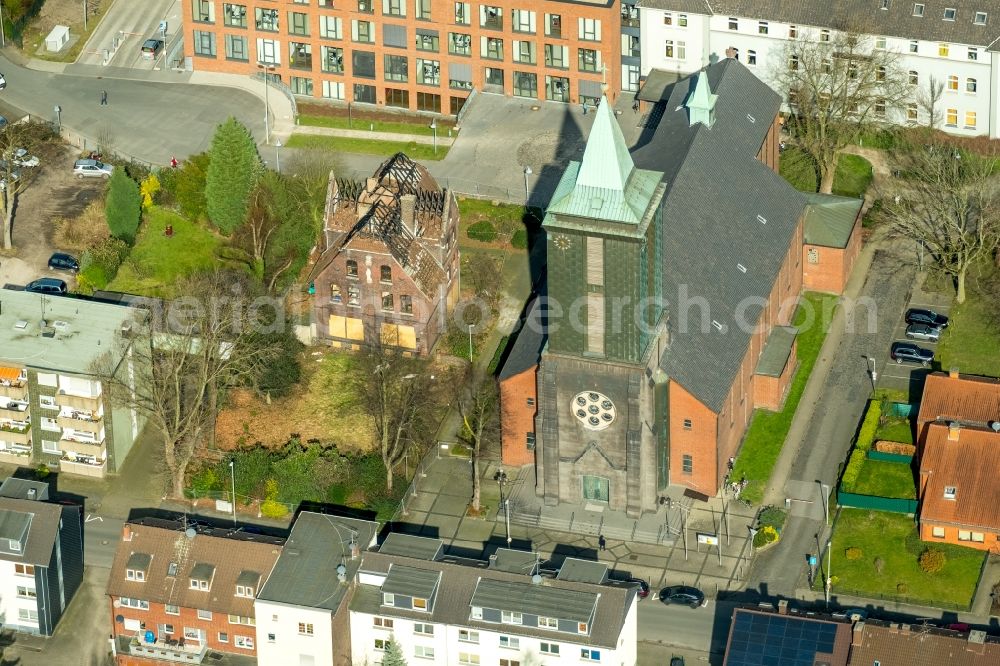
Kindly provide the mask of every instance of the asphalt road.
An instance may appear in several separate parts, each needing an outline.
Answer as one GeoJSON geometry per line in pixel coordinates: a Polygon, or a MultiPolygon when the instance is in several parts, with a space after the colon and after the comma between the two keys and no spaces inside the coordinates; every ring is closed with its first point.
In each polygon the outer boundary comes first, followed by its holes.
{"type": "Polygon", "coordinates": [[[665,605],[655,598],[657,590],[653,589],[649,598],[640,601],[638,616],[638,636],[640,641],[651,641],[668,639],[670,645],[681,647],[704,653],[724,653],[733,611],[737,606],[735,602],[710,600],[706,607],[694,609],[685,606],[665,605]]]}
{"type": "Polygon", "coordinates": [[[105,51],[111,55],[110,64],[114,66],[153,69],[154,61],[141,59],[140,46],[147,38],[162,38],[158,31],[159,22],[164,19],[169,23],[166,37],[167,47],[160,55],[154,66],[162,65],[163,55],[176,40],[180,38],[181,18],[180,0],[145,0],[141,2],[118,2],[113,5],[93,33],[77,61],[79,64],[102,65],[105,51]],[[112,56],[115,38],[121,40],[118,50],[112,56]]]}
{"type": "Polygon", "coordinates": [[[85,514],[84,519],[84,560],[88,567],[105,568],[109,569],[112,565],[116,548],[121,536],[123,520],[100,516],[96,514],[85,514]]]}

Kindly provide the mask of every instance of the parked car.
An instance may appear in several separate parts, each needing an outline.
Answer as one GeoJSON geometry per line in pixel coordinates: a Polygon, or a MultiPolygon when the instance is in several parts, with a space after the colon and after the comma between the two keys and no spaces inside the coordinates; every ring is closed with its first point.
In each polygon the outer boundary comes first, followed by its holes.
{"type": "Polygon", "coordinates": [[[30,292],[46,294],[65,295],[68,290],[66,282],[60,279],[54,278],[41,278],[31,282],[25,287],[25,291],[30,292]]]}
{"type": "Polygon", "coordinates": [[[628,582],[638,586],[638,590],[637,595],[640,599],[644,599],[648,597],[650,590],[649,584],[645,580],[638,578],[628,578],[628,582]]]}
{"type": "Polygon", "coordinates": [[[114,167],[94,159],[81,159],[74,162],[73,173],[80,179],[87,177],[101,177],[105,179],[109,179],[113,172],[114,167]]]}
{"type": "Polygon", "coordinates": [[[905,361],[919,363],[924,366],[928,366],[934,356],[934,352],[911,343],[897,342],[891,346],[890,356],[897,364],[901,364],[905,361]]]}
{"type": "Polygon", "coordinates": [[[670,586],[662,589],[659,594],[660,601],[666,604],[678,604],[687,605],[693,608],[698,608],[707,605],[707,601],[704,594],[696,588],[688,586],[670,586]]]}
{"type": "Polygon", "coordinates": [[[75,272],[79,271],[79,263],[77,259],[70,255],[65,253],[53,253],[48,261],[48,268],[51,270],[66,270],[75,272]]]}
{"type": "Polygon", "coordinates": [[[915,323],[926,324],[940,329],[947,328],[949,321],[948,317],[926,309],[910,309],[906,311],[905,320],[907,324],[913,324],[915,323]]]}
{"type": "Polygon", "coordinates": [[[867,610],[860,608],[850,608],[843,611],[836,612],[831,615],[835,618],[840,619],[849,620],[853,622],[864,621],[867,619],[868,614],[867,610]]]}
{"type": "Polygon", "coordinates": [[[940,329],[927,324],[917,323],[909,325],[906,329],[905,336],[910,339],[935,342],[939,341],[940,335],[940,329]]]}
{"type": "MultiPolygon", "coordinates": [[[[0,116],[0,128],[2,128],[9,124],[7,123],[9,122],[4,116],[0,116]]],[[[3,76],[1,75],[0,75],[1,78],[3,76]]]]}
{"type": "Polygon", "coordinates": [[[1,72],[0,75],[0,90],[2,90],[6,88],[6,81],[4,76],[1,72]]]}
{"type": "Polygon", "coordinates": [[[670,662],[670,666],[685,666],[685,662],[684,657],[680,656],[673,656],[670,662]]]}
{"type": "Polygon", "coordinates": [[[39,165],[39,160],[36,156],[30,155],[26,149],[22,148],[18,148],[14,152],[12,161],[14,165],[21,167],[26,167],[31,168],[39,165]]]}
{"type": "Polygon", "coordinates": [[[164,47],[164,42],[160,39],[151,38],[146,40],[141,47],[141,56],[145,59],[155,60],[164,47]]]}

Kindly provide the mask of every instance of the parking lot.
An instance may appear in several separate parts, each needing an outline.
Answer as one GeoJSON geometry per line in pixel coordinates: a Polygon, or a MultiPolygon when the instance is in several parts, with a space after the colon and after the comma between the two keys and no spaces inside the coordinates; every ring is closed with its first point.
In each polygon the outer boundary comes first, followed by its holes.
{"type": "MultiPolygon", "coordinates": [[[[876,353],[876,362],[878,373],[877,384],[879,388],[887,388],[907,391],[912,396],[920,394],[925,375],[934,370],[934,361],[927,368],[914,361],[905,361],[898,363],[890,358],[889,347],[876,353]]],[[[948,316],[954,296],[950,293],[942,294],[923,291],[916,285],[905,309],[924,309],[948,316]]],[[[892,342],[907,342],[937,353],[937,342],[907,339],[906,334],[905,310],[895,323],[892,342]]]]}

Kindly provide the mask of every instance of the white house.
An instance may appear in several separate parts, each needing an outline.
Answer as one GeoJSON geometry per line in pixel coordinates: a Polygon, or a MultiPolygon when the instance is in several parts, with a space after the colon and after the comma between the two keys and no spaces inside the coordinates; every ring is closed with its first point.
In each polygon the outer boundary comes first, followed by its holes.
{"type": "Polygon", "coordinates": [[[339,666],[352,663],[345,599],[349,598],[350,584],[361,563],[361,552],[375,545],[377,525],[372,522],[303,511],[298,516],[274,568],[254,603],[257,628],[258,664],[287,664],[291,666],[339,666]]]}
{"type": "Polygon", "coordinates": [[[845,0],[800,0],[796,2],[763,3],[745,0],[640,0],[641,48],[641,69],[644,77],[653,69],[688,74],[726,56],[727,49],[735,49],[735,56],[764,80],[772,84],[776,68],[784,67],[785,46],[790,39],[825,41],[834,39],[838,27],[846,27],[870,35],[873,48],[890,50],[899,54],[899,64],[914,92],[905,108],[887,111],[887,120],[902,123],[927,124],[927,113],[918,101],[929,88],[932,79],[945,87],[936,106],[939,128],[958,135],[1000,137],[1000,7],[992,0],[868,0],[862,3],[845,0]]]}
{"type": "Polygon", "coordinates": [[[634,666],[637,659],[637,588],[624,583],[565,580],[538,573],[537,566],[499,567],[479,561],[444,556],[441,540],[391,534],[377,552],[364,552],[350,609],[353,664],[380,664],[387,644],[395,641],[410,664],[442,664],[464,666],[497,665],[501,666],[606,664],[634,666]]]}

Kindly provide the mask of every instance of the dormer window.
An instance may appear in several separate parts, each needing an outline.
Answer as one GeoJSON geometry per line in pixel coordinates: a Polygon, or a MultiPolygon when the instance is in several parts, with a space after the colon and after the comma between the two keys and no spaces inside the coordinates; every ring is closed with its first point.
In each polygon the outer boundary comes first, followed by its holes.
{"type": "Polygon", "coordinates": [[[501,611],[501,622],[505,624],[522,625],[522,614],[519,612],[501,611]]]}
{"type": "Polygon", "coordinates": [[[249,586],[237,585],[236,588],[236,597],[253,598],[254,596],[254,588],[249,586]]]}
{"type": "Polygon", "coordinates": [[[589,627],[587,623],[584,623],[580,622],[582,623],[578,623],[578,633],[583,634],[587,634],[588,632],[589,627]]]}
{"type": "Polygon", "coordinates": [[[944,491],[944,499],[950,499],[954,500],[956,498],[957,490],[956,486],[945,486],[944,491]]]}
{"type": "Polygon", "coordinates": [[[427,610],[427,600],[422,598],[413,598],[412,601],[413,608],[421,610],[427,610]]]}
{"type": "Polygon", "coordinates": [[[957,12],[955,8],[944,8],[943,20],[948,21],[955,21],[957,12]]]}
{"type": "Polygon", "coordinates": [[[987,21],[987,12],[976,12],[974,17],[974,21],[973,21],[975,25],[986,25],[987,21]]]}
{"type": "Polygon", "coordinates": [[[126,576],[127,580],[133,581],[144,582],[145,572],[141,570],[127,569],[126,572],[126,576]]]}
{"type": "Polygon", "coordinates": [[[192,578],[190,581],[190,589],[197,590],[207,591],[209,588],[209,584],[207,580],[201,580],[192,578]]]}
{"type": "Polygon", "coordinates": [[[925,7],[923,3],[914,3],[912,15],[915,17],[924,17],[924,9],[925,7]]]}
{"type": "Polygon", "coordinates": [[[391,606],[395,606],[395,598],[394,594],[390,593],[383,593],[383,605],[391,606]]]}
{"type": "Polygon", "coordinates": [[[538,627],[541,628],[554,629],[558,629],[558,619],[551,617],[538,616],[538,627]]]}
{"type": "Polygon", "coordinates": [[[473,606],[471,609],[471,619],[481,620],[483,616],[483,610],[481,607],[477,607],[473,606]]]}
{"type": "Polygon", "coordinates": [[[18,540],[10,539],[9,542],[9,550],[16,552],[21,552],[21,545],[18,540]]]}

